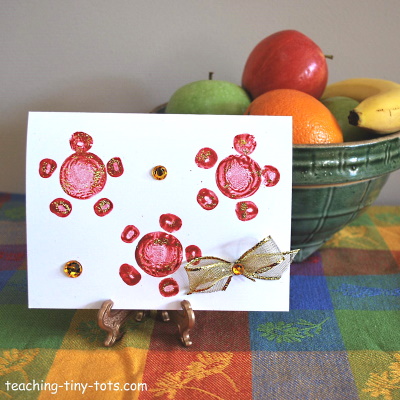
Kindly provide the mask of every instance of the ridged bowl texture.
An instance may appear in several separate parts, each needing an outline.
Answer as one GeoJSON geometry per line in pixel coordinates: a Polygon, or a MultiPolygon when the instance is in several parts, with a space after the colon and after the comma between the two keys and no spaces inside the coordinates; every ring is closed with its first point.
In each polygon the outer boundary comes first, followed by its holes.
{"type": "Polygon", "coordinates": [[[400,132],[392,134],[362,141],[328,145],[293,145],[292,230],[291,238],[292,248],[299,248],[300,251],[296,257],[296,261],[302,261],[319,248],[335,233],[341,229],[354,219],[376,200],[388,178],[390,173],[400,168],[400,132]]]}

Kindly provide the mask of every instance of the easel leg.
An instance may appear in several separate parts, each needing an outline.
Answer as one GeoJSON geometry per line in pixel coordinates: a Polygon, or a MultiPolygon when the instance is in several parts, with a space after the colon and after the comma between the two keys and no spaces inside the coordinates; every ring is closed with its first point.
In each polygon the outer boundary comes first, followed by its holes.
{"type": "Polygon", "coordinates": [[[112,346],[115,342],[121,338],[123,334],[120,329],[125,322],[135,311],[127,310],[112,310],[113,304],[114,304],[112,300],[106,300],[102,305],[98,313],[98,324],[100,328],[108,332],[108,335],[104,343],[105,346],[108,347],[112,346]]]}
{"type": "MultiPolygon", "coordinates": [[[[104,343],[105,347],[109,347],[122,337],[121,327],[125,323],[127,319],[135,314],[135,320],[140,323],[149,313],[149,311],[116,310],[112,310],[113,304],[114,304],[112,300],[106,300],[102,305],[98,313],[98,326],[109,333],[104,343]]],[[[188,347],[192,345],[189,334],[195,323],[195,317],[194,312],[189,301],[185,300],[181,301],[182,310],[161,311],[162,320],[165,322],[171,321],[177,324],[181,341],[184,346],[188,347]]]]}
{"type": "Polygon", "coordinates": [[[193,329],[195,322],[195,315],[193,310],[189,301],[183,300],[181,303],[182,309],[183,311],[176,310],[168,311],[168,315],[171,320],[176,323],[178,327],[181,340],[184,346],[188,347],[192,345],[189,334],[191,329],[193,329]]]}
{"type": "Polygon", "coordinates": [[[135,317],[135,321],[138,322],[142,322],[145,316],[146,317],[149,313],[149,311],[148,310],[144,311],[140,310],[142,311],[137,311],[135,317]]]}

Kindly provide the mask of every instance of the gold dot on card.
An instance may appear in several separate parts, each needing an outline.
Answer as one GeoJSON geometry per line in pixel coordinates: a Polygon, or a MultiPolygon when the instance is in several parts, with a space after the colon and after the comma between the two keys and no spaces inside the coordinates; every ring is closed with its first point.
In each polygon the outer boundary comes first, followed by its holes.
{"type": "Polygon", "coordinates": [[[66,275],[72,278],[76,278],[80,276],[83,270],[82,265],[77,261],[73,260],[68,262],[64,265],[64,271],[66,275]]]}
{"type": "Polygon", "coordinates": [[[166,178],[167,176],[167,170],[164,166],[158,165],[152,169],[152,176],[157,180],[162,180],[166,178]]]}
{"type": "Polygon", "coordinates": [[[238,275],[243,274],[244,270],[244,266],[242,264],[238,263],[237,263],[232,266],[232,272],[236,275],[238,275]]]}

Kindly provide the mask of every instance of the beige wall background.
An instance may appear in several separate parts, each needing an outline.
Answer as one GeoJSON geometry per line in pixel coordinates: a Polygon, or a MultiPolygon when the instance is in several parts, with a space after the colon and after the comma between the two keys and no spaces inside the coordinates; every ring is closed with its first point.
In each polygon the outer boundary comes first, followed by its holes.
{"type": "MultiPolygon", "coordinates": [[[[310,37],[328,54],[334,54],[334,59],[329,61],[330,73],[329,82],[352,77],[376,77],[400,82],[399,70],[400,52],[400,2],[396,0],[250,0],[243,1],[223,0],[190,1],[186,0],[41,0],[0,0],[0,167],[0,191],[24,193],[25,180],[25,152],[27,117],[29,111],[128,112],[147,112],[156,106],[167,101],[177,88],[189,82],[207,78],[209,70],[215,72],[214,78],[240,83],[242,70],[248,54],[259,41],[270,34],[283,29],[297,29],[310,37]]],[[[376,203],[382,204],[400,204],[400,171],[392,174],[376,203]]]]}

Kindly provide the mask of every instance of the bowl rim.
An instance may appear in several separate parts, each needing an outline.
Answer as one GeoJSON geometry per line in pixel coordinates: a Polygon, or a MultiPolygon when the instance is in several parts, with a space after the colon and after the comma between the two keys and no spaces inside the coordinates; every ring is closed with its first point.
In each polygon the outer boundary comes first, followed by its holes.
{"type": "Polygon", "coordinates": [[[389,174],[400,168],[400,131],[391,134],[383,135],[370,139],[352,142],[345,142],[337,144],[303,145],[293,145],[293,185],[297,186],[334,185],[338,185],[348,183],[355,183],[373,179],[389,174]]]}
{"type": "MultiPolygon", "coordinates": [[[[399,131],[388,134],[382,134],[377,137],[369,139],[365,139],[358,141],[351,141],[339,143],[317,144],[293,144],[293,149],[316,149],[321,148],[319,149],[326,148],[352,148],[361,146],[365,146],[389,140],[394,139],[400,138],[400,131],[399,131]]],[[[376,134],[379,134],[374,131],[370,131],[376,134]]]]}

